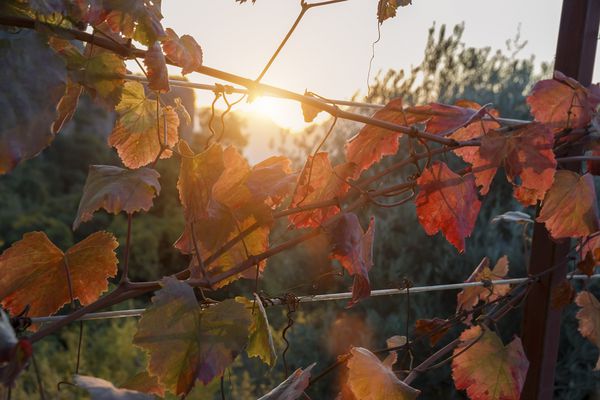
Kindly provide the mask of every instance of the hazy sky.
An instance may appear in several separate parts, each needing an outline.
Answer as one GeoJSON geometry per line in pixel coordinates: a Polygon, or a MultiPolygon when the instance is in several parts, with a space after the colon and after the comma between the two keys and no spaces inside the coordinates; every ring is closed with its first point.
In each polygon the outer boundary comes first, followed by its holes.
{"type": "MultiPolygon", "coordinates": [[[[390,68],[407,68],[421,61],[428,30],[433,23],[451,26],[465,21],[464,41],[470,46],[504,48],[506,39],[514,37],[520,24],[522,38],[529,42],[522,56],[535,55],[537,61],[551,61],[555,51],[562,0],[413,0],[414,4],[400,9],[397,17],[385,22],[381,28],[381,41],[376,45],[372,73],[390,68]]],[[[377,37],[376,0],[348,0],[347,2],[315,8],[309,11],[280,55],[262,81],[302,93],[305,88],[326,97],[335,98],[350,98],[357,90],[365,94],[367,87],[366,81],[372,43],[377,37]]],[[[257,76],[297,16],[299,8],[299,0],[257,0],[255,4],[247,3],[241,6],[233,0],[201,0],[195,1],[170,0],[163,1],[164,27],[171,27],[179,34],[193,35],[204,50],[204,64],[252,78],[257,76]]],[[[257,110],[268,114],[278,123],[297,128],[301,127],[299,107],[276,101],[264,101],[256,106],[257,110]]],[[[211,84],[215,79],[191,73],[190,80],[211,84]]],[[[198,99],[203,104],[210,101],[210,94],[205,93],[198,99]]],[[[597,65],[596,76],[600,70],[597,65]]]]}

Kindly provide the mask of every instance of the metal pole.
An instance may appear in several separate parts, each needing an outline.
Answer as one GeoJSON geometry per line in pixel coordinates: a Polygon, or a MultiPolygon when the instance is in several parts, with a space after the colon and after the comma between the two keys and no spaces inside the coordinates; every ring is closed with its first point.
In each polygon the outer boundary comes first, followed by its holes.
{"type": "MultiPolygon", "coordinates": [[[[560,335],[560,310],[555,310],[550,307],[550,297],[552,288],[562,280],[566,273],[567,266],[565,262],[562,267],[545,276],[539,284],[533,286],[524,306],[522,337],[525,352],[530,362],[530,366],[521,398],[526,399],[548,400],[553,399],[555,373],[560,335]]],[[[563,0],[563,5],[555,61],[555,69],[577,80],[585,86],[591,84],[600,18],[600,0],[563,0]]],[[[543,224],[535,223],[529,269],[530,274],[540,273],[565,259],[570,245],[568,241],[557,243],[552,240],[543,224]]],[[[581,154],[565,154],[565,156],[576,156],[581,154]]],[[[579,170],[579,164],[575,164],[576,170],[579,170]]]]}

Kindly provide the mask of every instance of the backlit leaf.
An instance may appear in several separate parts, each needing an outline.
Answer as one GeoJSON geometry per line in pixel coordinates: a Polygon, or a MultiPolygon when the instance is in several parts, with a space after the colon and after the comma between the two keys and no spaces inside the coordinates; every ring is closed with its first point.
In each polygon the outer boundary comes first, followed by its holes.
{"type": "Polygon", "coordinates": [[[152,305],[142,314],[134,340],[134,344],[149,352],[149,362],[148,369],[151,375],[157,376],[160,382],[166,389],[179,396],[189,393],[198,379],[205,385],[223,373],[241,351],[247,342],[251,320],[251,314],[245,306],[231,299],[201,310],[191,287],[186,283],[167,276],[161,281],[162,287],[152,299],[152,305]]]}
{"type": "Polygon", "coordinates": [[[429,168],[424,170],[422,174],[417,180],[419,192],[415,200],[418,219],[428,235],[433,235],[440,231],[444,234],[448,241],[454,245],[461,253],[465,251],[465,239],[472,233],[481,204],[477,196],[477,191],[472,173],[463,177],[451,171],[443,162],[434,162],[429,168]]]}
{"type": "Polygon", "coordinates": [[[108,232],[96,232],[73,246],[64,253],[51,242],[43,232],[31,232],[25,234],[21,240],[14,243],[0,255],[0,297],[3,306],[13,314],[19,314],[28,304],[30,307],[29,316],[47,316],[54,313],[71,300],[67,275],[68,271],[72,285],[73,298],[79,300],[82,305],[87,305],[98,299],[101,294],[108,289],[108,278],[115,276],[117,269],[117,259],[114,251],[118,245],[117,240],[108,232]]]}
{"type": "Polygon", "coordinates": [[[244,297],[236,297],[235,300],[240,303],[245,305],[246,308],[252,312],[252,323],[250,327],[250,332],[249,341],[246,350],[249,357],[259,357],[263,362],[272,367],[275,363],[277,357],[269,324],[265,308],[259,296],[254,293],[254,301],[249,300],[244,297]]]}
{"type": "Polygon", "coordinates": [[[536,120],[545,124],[555,133],[567,128],[576,129],[585,127],[590,121],[599,102],[598,98],[594,96],[585,88],[575,80],[566,76],[560,72],[556,71],[553,79],[542,80],[536,83],[527,99],[530,109],[536,120]]]}
{"type": "MultiPolygon", "coordinates": [[[[409,107],[406,111],[416,115],[420,115],[422,120],[427,120],[426,125],[426,131],[430,133],[438,134],[442,136],[446,136],[477,122],[482,119],[486,113],[486,109],[478,104],[473,102],[463,100],[459,100],[455,105],[449,105],[437,103],[431,103],[426,105],[414,107],[409,107]]],[[[473,129],[482,129],[479,126],[473,129]]]]}
{"type": "Polygon", "coordinates": [[[104,4],[107,9],[111,10],[105,19],[113,32],[121,32],[125,37],[134,39],[148,46],[152,45],[155,41],[167,37],[160,22],[162,18],[159,1],[149,3],[145,1],[133,0],[104,0],[104,4]]]}
{"type": "Polygon", "coordinates": [[[383,23],[386,19],[392,18],[396,16],[396,11],[399,6],[406,6],[412,4],[411,0],[379,0],[378,4],[377,15],[379,24],[383,23]]]}
{"type": "Polygon", "coordinates": [[[62,129],[64,125],[71,120],[76,110],[79,98],[83,90],[82,86],[69,80],[66,87],[65,92],[57,105],[57,117],[54,121],[51,126],[52,133],[56,134],[62,129]]]}
{"type": "Polygon", "coordinates": [[[114,166],[100,165],[91,165],[88,174],[74,224],[72,229],[77,229],[81,222],[89,221],[95,212],[101,208],[112,214],[117,214],[124,210],[129,215],[142,210],[147,211],[152,207],[154,197],[160,193],[161,186],[158,181],[159,173],[153,169],[145,168],[134,170],[129,170],[114,166]]]}
{"type": "MultiPolygon", "coordinates": [[[[600,303],[596,297],[591,293],[587,291],[582,291],[576,296],[575,300],[576,304],[582,308],[577,312],[576,317],[579,322],[579,330],[582,336],[586,338],[597,347],[600,348],[600,303]]],[[[594,369],[595,370],[600,370],[600,356],[594,369]]]]}
{"type": "Polygon", "coordinates": [[[185,75],[195,70],[202,65],[203,59],[203,53],[201,48],[192,36],[186,35],[180,37],[171,29],[167,27],[166,32],[168,38],[162,42],[163,49],[168,58],[175,64],[182,68],[182,74],[185,75]]]}
{"type": "Polygon", "coordinates": [[[373,244],[375,219],[371,218],[368,229],[364,232],[355,213],[347,213],[342,216],[330,230],[328,230],[332,250],[331,257],[339,261],[349,274],[354,277],[354,282],[352,292],[352,298],[348,305],[349,307],[355,304],[361,299],[369,296],[371,291],[369,278],[368,274],[373,265],[373,244]]]}
{"type": "Polygon", "coordinates": [[[74,381],[76,385],[88,391],[92,400],[152,400],[156,398],[151,395],[131,390],[116,388],[111,382],[95,377],[80,375],[75,375],[74,381]]]}
{"type": "Polygon", "coordinates": [[[291,374],[288,378],[270,392],[263,396],[257,400],[295,400],[300,398],[305,390],[308,386],[310,377],[310,372],[315,364],[313,364],[303,370],[302,369],[298,369],[291,374]]]}
{"type": "Polygon", "coordinates": [[[553,238],[557,239],[571,237],[580,237],[587,236],[599,230],[597,204],[596,196],[593,178],[590,174],[580,175],[574,172],[566,170],[561,170],[556,172],[554,183],[545,196],[540,213],[536,220],[538,222],[543,222],[553,238]]]}
{"type": "Polygon", "coordinates": [[[466,391],[471,400],[519,400],[527,373],[529,363],[525,355],[521,341],[517,336],[512,342],[504,346],[501,339],[493,332],[488,329],[482,330],[481,326],[474,326],[463,331],[460,337],[462,343],[454,351],[455,356],[460,352],[460,356],[456,356],[452,361],[452,375],[457,389],[466,391]],[[479,340],[466,351],[462,352],[465,347],[472,344],[474,340],[479,340]]]}
{"type": "MultiPolygon", "coordinates": [[[[326,152],[321,152],[309,157],[298,179],[298,183],[292,198],[290,208],[294,208],[312,204],[313,203],[335,199],[341,197],[348,191],[350,187],[347,180],[354,176],[356,171],[356,165],[351,163],[345,163],[332,167],[326,152]]],[[[328,207],[321,207],[313,210],[296,213],[290,216],[290,221],[298,228],[319,226],[324,222],[339,212],[339,208],[336,204],[328,207]]]]}
{"type": "MultiPolygon", "coordinates": [[[[464,311],[470,311],[481,301],[487,303],[507,294],[510,290],[510,285],[506,284],[500,284],[487,287],[483,286],[479,286],[465,287],[457,296],[457,312],[464,311]]],[[[480,263],[465,282],[488,282],[494,280],[505,279],[509,269],[507,256],[502,256],[496,263],[493,269],[490,268],[490,258],[484,257],[480,263]]],[[[470,322],[471,318],[470,314],[466,322],[470,322]]]]}
{"type": "Polygon", "coordinates": [[[347,362],[348,373],[347,386],[356,398],[362,400],[407,400],[416,399],[420,393],[420,391],[411,387],[400,380],[392,370],[392,365],[395,360],[395,356],[390,356],[383,362],[378,359],[373,353],[364,348],[359,347],[355,347],[350,350],[351,357],[347,362]]]}
{"type": "Polygon", "coordinates": [[[169,79],[165,57],[160,46],[159,42],[155,42],[152,46],[149,47],[145,55],[144,62],[147,68],[147,72],[149,83],[148,85],[150,89],[163,93],[170,91],[169,83],[169,79]]]}
{"type": "Polygon", "coordinates": [[[149,99],[145,96],[143,86],[136,82],[126,82],[121,101],[116,107],[119,117],[109,138],[109,144],[117,149],[119,155],[125,166],[132,168],[137,168],[152,163],[161,153],[161,158],[167,158],[171,156],[171,150],[161,151],[161,146],[172,147],[178,142],[178,134],[179,118],[173,108],[169,106],[161,107],[159,117],[157,119],[157,107],[156,100],[149,99]]]}
{"type": "MultiPolygon", "coordinates": [[[[366,124],[359,133],[350,139],[346,145],[346,161],[356,164],[358,168],[354,177],[357,178],[362,172],[381,160],[383,156],[396,154],[398,151],[400,132],[385,129],[372,125],[366,124]]],[[[401,98],[392,99],[383,109],[377,111],[372,117],[373,118],[405,126],[412,125],[428,118],[426,117],[421,117],[405,112],[401,98]]]]}

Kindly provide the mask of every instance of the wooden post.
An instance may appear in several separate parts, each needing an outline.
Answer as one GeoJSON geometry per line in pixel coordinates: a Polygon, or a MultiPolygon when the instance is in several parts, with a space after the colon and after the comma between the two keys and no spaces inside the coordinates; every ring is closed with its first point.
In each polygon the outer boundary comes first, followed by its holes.
{"type": "MultiPolygon", "coordinates": [[[[553,399],[555,373],[560,335],[560,310],[555,310],[550,307],[551,289],[564,278],[567,268],[566,262],[563,266],[544,276],[540,283],[533,286],[524,305],[522,336],[525,352],[530,362],[530,366],[521,398],[529,400],[548,400],[553,399]]],[[[585,86],[590,84],[592,78],[600,18],[600,0],[563,0],[562,10],[554,68],[568,76],[576,79],[585,86]]],[[[529,270],[529,274],[537,274],[565,260],[570,246],[568,240],[558,244],[552,240],[543,224],[535,223],[529,270]]]]}

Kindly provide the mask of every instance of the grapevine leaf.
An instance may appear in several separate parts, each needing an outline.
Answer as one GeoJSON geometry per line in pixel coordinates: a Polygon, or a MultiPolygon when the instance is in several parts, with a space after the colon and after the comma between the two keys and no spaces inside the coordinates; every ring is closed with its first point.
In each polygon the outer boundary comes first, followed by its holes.
{"type": "MultiPolygon", "coordinates": [[[[352,163],[345,163],[332,167],[326,152],[319,152],[314,157],[310,156],[307,161],[299,177],[290,207],[294,208],[322,201],[332,200],[342,196],[348,191],[350,187],[346,180],[355,175],[356,165],[352,163]]],[[[290,216],[290,220],[297,228],[310,227],[317,227],[340,211],[340,208],[336,205],[323,207],[308,211],[297,213],[290,216]]]]}
{"type": "Polygon", "coordinates": [[[465,238],[470,235],[474,227],[481,203],[477,196],[477,191],[472,173],[463,177],[450,170],[446,164],[441,162],[435,162],[424,171],[417,181],[419,192],[415,200],[417,209],[417,214],[419,221],[428,235],[433,235],[441,230],[447,239],[451,243],[462,253],[465,249],[465,238]]]}
{"type": "MultiPolygon", "coordinates": [[[[579,322],[579,330],[582,336],[586,338],[597,347],[600,348],[600,303],[596,297],[591,293],[587,291],[582,291],[576,296],[575,300],[576,304],[582,308],[577,312],[576,317],[579,322]]],[[[595,367],[594,370],[600,370],[600,358],[599,358],[595,367]]]]}
{"type": "Polygon", "coordinates": [[[0,39],[0,57],[3,61],[0,71],[0,107],[2,114],[0,121],[0,175],[9,172],[20,162],[34,157],[52,142],[54,135],[49,128],[56,116],[56,106],[65,91],[66,74],[63,61],[48,47],[43,36],[35,32],[23,32],[11,35],[10,39],[0,39]],[[40,71],[39,66],[45,67],[40,71]]]}
{"type": "Polygon", "coordinates": [[[115,387],[111,382],[95,377],[80,375],[75,375],[74,380],[76,385],[88,391],[92,399],[93,400],[152,400],[156,398],[151,395],[127,389],[120,389],[115,387]]]}
{"type": "Polygon", "coordinates": [[[562,282],[552,288],[551,295],[551,307],[554,309],[561,309],[566,306],[572,303],[575,298],[576,293],[574,289],[569,280],[565,279],[562,282]]]}
{"type": "Polygon", "coordinates": [[[371,218],[368,229],[364,232],[360,224],[358,217],[353,213],[348,213],[343,215],[329,231],[328,230],[332,250],[331,257],[339,261],[342,266],[347,270],[350,275],[354,277],[354,282],[352,292],[352,298],[347,307],[353,306],[361,299],[369,296],[371,291],[368,273],[373,265],[373,256],[372,252],[373,244],[375,219],[371,218]]]}
{"type": "Polygon", "coordinates": [[[474,326],[463,331],[460,337],[462,343],[454,351],[454,355],[460,355],[452,359],[452,375],[457,389],[466,391],[470,399],[477,400],[519,400],[529,365],[519,338],[515,337],[512,342],[504,346],[501,339],[493,332],[487,329],[482,332],[481,326],[474,326]],[[468,345],[472,345],[467,351],[463,351],[468,345]]]}
{"type": "Polygon", "coordinates": [[[86,59],[83,69],[78,74],[78,81],[88,89],[93,98],[97,98],[110,109],[120,102],[125,82],[123,76],[127,73],[124,60],[116,54],[109,52],[101,52],[86,59]]]}
{"type": "Polygon", "coordinates": [[[316,363],[314,363],[303,370],[302,369],[298,369],[292,373],[289,377],[275,388],[257,400],[297,400],[308,386],[310,377],[310,372],[316,363]]]}
{"type": "Polygon", "coordinates": [[[386,340],[386,344],[388,349],[391,348],[396,348],[407,345],[407,340],[406,336],[396,335],[387,338],[386,340]]]}
{"type": "Polygon", "coordinates": [[[104,4],[107,9],[111,10],[107,15],[106,20],[113,32],[121,32],[125,37],[134,39],[148,46],[152,45],[155,41],[165,38],[166,35],[160,21],[162,17],[160,10],[160,2],[149,3],[144,1],[134,0],[104,0],[104,4]]]}
{"type": "Polygon", "coordinates": [[[160,385],[156,376],[151,376],[146,370],[137,374],[130,378],[124,383],[119,386],[123,389],[127,389],[150,394],[154,394],[161,397],[165,396],[164,388],[160,385]]]}
{"type": "Polygon", "coordinates": [[[167,39],[162,42],[163,49],[167,57],[175,64],[182,68],[182,75],[185,75],[196,70],[196,69],[202,65],[203,59],[203,53],[201,48],[192,36],[186,35],[179,37],[171,28],[166,28],[167,39]]]}
{"type": "Polygon", "coordinates": [[[119,244],[111,234],[106,232],[96,232],[73,246],[64,253],[52,243],[43,232],[31,232],[25,234],[21,240],[14,243],[0,255],[0,298],[3,306],[13,314],[17,314],[30,305],[29,316],[47,316],[54,313],[71,300],[67,270],[70,277],[73,298],[78,300],[84,305],[92,303],[108,288],[108,278],[115,276],[117,269],[117,259],[114,251],[119,244]]]}
{"type": "Polygon", "coordinates": [[[245,306],[253,315],[248,345],[245,349],[249,357],[259,357],[263,362],[272,367],[275,363],[277,355],[275,349],[270,326],[267,317],[266,311],[260,298],[257,294],[254,294],[254,302],[244,297],[236,297],[235,300],[245,306]]]}
{"type": "Polygon", "coordinates": [[[592,252],[587,252],[583,258],[577,263],[577,269],[587,275],[588,275],[588,277],[593,275],[594,274],[594,270],[596,263],[592,252]]]}
{"type": "MultiPolygon", "coordinates": [[[[302,101],[301,106],[304,120],[307,124],[313,122],[316,117],[322,110],[307,103],[303,102],[302,101]]],[[[313,94],[305,90],[304,96],[316,97],[313,94]]]]}
{"type": "Polygon", "coordinates": [[[553,79],[543,80],[537,82],[533,88],[531,93],[527,98],[527,102],[536,121],[544,123],[555,133],[568,128],[574,129],[583,128],[588,124],[595,113],[595,109],[599,102],[599,99],[593,95],[577,81],[564,75],[556,70],[553,79]]]}
{"type": "Polygon", "coordinates": [[[152,46],[149,47],[144,59],[144,64],[146,65],[150,89],[163,93],[170,91],[169,83],[169,79],[165,57],[160,46],[159,42],[155,42],[152,46]]]}
{"type": "Polygon", "coordinates": [[[124,210],[129,215],[142,210],[147,211],[152,207],[154,197],[160,193],[161,187],[158,181],[159,173],[153,169],[143,168],[136,170],[129,170],[114,166],[100,165],[91,165],[88,174],[79,205],[76,218],[73,224],[73,229],[77,229],[81,222],[89,221],[95,212],[101,208],[112,214],[117,214],[124,210]]]}
{"type": "Polygon", "coordinates": [[[415,326],[415,333],[420,336],[429,336],[429,339],[431,346],[435,346],[436,343],[442,338],[443,338],[450,328],[451,325],[448,324],[448,320],[443,319],[439,318],[434,318],[432,319],[420,319],[416,321],[415,326]]]}
{"type": "MultiPolygon", "coordinates": [[[[357,178],[362,172],[381,160],[383,156],[396,154],[398,152],[400,132],[392,131],[372,125],[367,124],[360,130],[358,134],[351,138],[346,145],[346,160],[357,165],[358,169],[354,178],[357,178]]],[[[401,98],[392,99],[383,109],[377,111],[372,118],[406,126],[415,124],[427,118],[408,113],[404,110],[401,98]]]]}
{"type": "Polygon", "coordinates": [[[171,147],[178,142],[178,134],[179,118],[173,108],[169,106],[161,107],[159,122],[157,125],[157,101],[149,99],[145,96],[143,86],[137,82],[127,82],[124,87],[122,99],[116,108],[119,117],[109,139],[109,144],[117,149],[120,158],[128,168],[138,168],[154,161],[160,154],[161,158],[167,158],[171,156],[171,150],[162,150],[162,146],[171,147]]]}
{"type": "Polygon", "coordinates": [[[252,314],[242,305],[234,300],[226,300],[202,311],[197,302],[192,288],[186,283],[167,276],[161,282],[162,287],[152,299],[152,305],[142,314],[133,343],[149,352],[149,361],[148,370],[151,375],[157,376],[161,385],[178,396],[185,395],[191,391],[197,379],[206,384],[223,373],[244,347],[247,341],[252,314]]]}
{"type": "Polygon", "coordinates": [[[554,183],[546,195],[539,215],[535,221],[543,222],[553,238],[558,239],[562,238],[587,236],[599,229],[598,219],[597,202],[593,178],[590,174],[580,175],[574,172],[566,170],[561,170],[556,172],[554,183]]]}
{"type": "Polygon", "coordinates": [[[379,0],[378,4],[377,15],[378,21],[380,25],[387,19],[395,17],[397,8],[401,6],[406,6],[412,4],[411,0],[379,0]]]}
{"type": "Polygon", "coordinates": [[[596,235],[591,237],[585,240],[581,249],[581,253],[585,258],[589,252],[593,257],[596,265],[600,264],[600,235],[596,235]]]}
{"type": "MultiPolygon", "coordinates": [[[[468,128],[472,124],[477,121],[481,120],[486,113],[486,108],[476,103],[459,99],[455,105],[449,105],[437,103],[432,103],[422,106],[410,107],[406,110],[412,114],[421,115],[421,119],[426,119],[426,130],[431,133],[438,134],[442,136],[446,136],[462,129],[468,128]]],[[[468,131],[471,135],[478,130],[482,130],[480,125],[468,131]]],[[[463,133],[460,135],[467,135],[467,133],[463,133]]]]}
{"type": "MultiPolygon", "coordinates": [[[[511,287],[507,284],[489,286],[481,286],[465,287],[457,296],[457,313],[461,311],[471,311],[480,301],[487,302],[493,301],[509,292],[511,287]]],[[[490,268],[490,258],[484,257],[480,263],[475,269],[465,283],[476,282],[488,282],[493,280],[504,279],[509,271],[507,256],[503,256],[497,262],[493,269],[490,268]]],[[[471,318],[470,314],[466,322],[470,322],[471,318]]]]}
{"type": "Polygon", "coordinates": [[[362,400],[405,400],[416,399],[420,392],[419,390],[415,389],[401,381],[392,370],[391,366],[395,360],[395,353],[387,358],[384,362],[380,361],[373,353],[364,348],[359,347],[355,347],[350,350],[351,357],[347,362],[348,373],[347,386],[355,397],[362,400]]]}
{"type": "Polygon", "coordinates": [[[82,86],[69,80],[65,88],[65,92],[57,105],[57,116],[51,126],[52,133],[57,134],[67,122],[71,120],[77,107],[78,101],[83,89],[82,86]]]}

